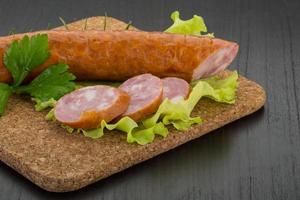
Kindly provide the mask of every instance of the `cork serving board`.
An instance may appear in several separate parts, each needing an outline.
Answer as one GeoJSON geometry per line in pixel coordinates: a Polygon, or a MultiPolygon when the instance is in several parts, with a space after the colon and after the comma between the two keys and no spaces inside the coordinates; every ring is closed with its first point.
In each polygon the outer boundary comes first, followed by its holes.
{"type": "MultiPolygon", "coordinates": [[[[259,109],[264,105],[266,98],[265,91],[256,83],[240,76],[236,102],[233,106],[214,102],[208,99],[201,99],[192,114],[195,116],[201,116],[205,122],[200,125],[196,125],[185,132],[179,132],[170,128],[170,134],[165,138],[157,137],[153,143],[143,146],[135,144],[128,144],[126,141],[126,135],[119,132],[107,132],[104,137],[96,140],[85,137],[79,134],[70,134],[57,123],[46,121],[45,116],[46,112],[36,112],[32,103],[28,97],[22,96],[14,96],[10,99],[4,116],[0,118],[0,159],[8,165],[37,185],[46,190],[56,192],[63,192],[76,190],[127,168],[141,162],[151,158],[221,127],[229,123],[252,113],[259,109]]],[[[88,29],[103,29],[104,25],[104,17],[94,17],[68,24],[69,30],[88,29]]],[[[107,18],[106,23],[106,29],[121,30],[126,28],[127,24],[112,18],[107,18]]],[[[221,74],[224,76],[231,72],[227,71],[221,74]]],[[[64,27],[60,27],[56,29],[61,29],[64,27]]]]}

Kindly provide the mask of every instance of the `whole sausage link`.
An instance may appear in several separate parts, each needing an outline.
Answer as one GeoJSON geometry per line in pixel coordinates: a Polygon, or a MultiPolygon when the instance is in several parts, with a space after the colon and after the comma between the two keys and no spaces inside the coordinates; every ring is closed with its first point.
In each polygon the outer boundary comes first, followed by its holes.
{"type": "Polygon", "coordinates": [[[238,50],[238,44],[220,39],[215,39],[204,37],[190,36],[157,32],[127,31],[44,31],[13,35],[13,36],[0,37],[0,82],[8,83],[12,81],[11,75],[3,63],[3,56],[5,51],[14,40],[19,40],[25,35],[31,36],[40,33],[48,34],[51,57],[42,65],[38,67],[30,74],[28,79],[32,79],[43,71],[47,67],[52,64],[60,63],[64,63],[68,64],[71,72],[75,74],[78,80],[115,80],[122,81],[134,76],[145,73],[150,73],[161,78],[172,76],[182,78],[188,81],[212,74],[224,69],[230,64],[236,55],[238,50]]]}

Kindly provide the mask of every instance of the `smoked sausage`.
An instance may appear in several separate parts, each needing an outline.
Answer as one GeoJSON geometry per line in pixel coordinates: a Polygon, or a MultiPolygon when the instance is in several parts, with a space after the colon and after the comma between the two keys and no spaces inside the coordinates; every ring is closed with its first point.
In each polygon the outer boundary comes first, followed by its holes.
{"type": "Polygon", "coordinates": [[[3,58],[5,51],[14,40],[19,40],[25,35],[31,36],[39,33],[48,35],[49,41],[50,57],[45,63],[38,67],[28,76],[30,80],[39,74],[51,64],[64,63],[69,64],[69,69],[77,78],[77,80],[111,80],[123,81],[134,76],[146,73],[150,73],[161,78],[164,77],[175,77],[182,78],[189,81],[216,74],[226,68],[232,61],[235,57],[238,51],[238,46],[236,43],[214,38],[165,33],[159,32],[127,31],[99,31],[95,30],[83,31],[62,31],[54,30],[12,35],[13,36],[0,37],[0,82],[8,83],[13,81],[10,73],[4,65],[3,58]]]}

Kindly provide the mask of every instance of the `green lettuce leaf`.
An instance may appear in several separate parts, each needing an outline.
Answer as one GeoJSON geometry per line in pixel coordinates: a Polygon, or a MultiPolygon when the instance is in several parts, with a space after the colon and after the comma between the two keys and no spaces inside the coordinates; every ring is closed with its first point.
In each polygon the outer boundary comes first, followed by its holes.
{"type": "Polygon", "coordinates": [[[145,127],[152,127],[160,120],[166,125],[172,124],[176,129],[181,130],[186,130],[192,126],[190,125],[202,123],[201,117],[190,117],[192,111],[198,102],[202,97],[207,97],[213,99],[214,101],[231,104],[235,103],[235,95],[238,84],[237,80],[239,75],[235,72],[225,79],[221,79],[217,77],[213,77],[206,79],[197,81],[190,94],[188,100],[180,100],[175,103],[172,102],[167,99],[163,101],[158,110],[151,118],[146,119],[142,122],[145,127]]]}
{"type": "Polygon", "coordinates": [[[32,98],[32,101],[36,102],[35,109],[37,111],[41,111],[47,108],[52,108],[56,106],[54,105],[58,102],[52,98],[48,99],[50,100],[44,101],[43,101],[37,98],[32,98]]]}
{"type": "Polygon", "coordinates": [[[157,123],[153,126],[149,128],[145,128],[144,126],[140,125],[139,124],[139,128],[132,130],[134,131],[128,132],[127,133],[127,142],[129,143],[133,143],[135,142],[141,145],[143,145],[154,142],[155,136],[155,135],[159,135],[163,137],[166,137],[168,134],[168,130],[163,123],[159,122],[160,123],[157,123]]]}
{"type": "MultiPolygon", "coordinates": [[[[200,80],[192,82],[192,86],[194,85],[193,89],[202,90],[202,91],[206,91],[204,96],[213,99],[213,100],[218,102],[230,104],[235,104],[236,90],[238,86],[238,75],[237,71],[234,71],[227,77],[223,79],[218,76],[215,76],[200,80]],[[207,83],[205,84],[198,84],[202,82],[207,83]]],[[[198,103],[194,101],[195,102],[192,102],[194,106],[198,103]]],[[[196,96],[200,94],[194,93],[195,94],[192,94],[196,96]]],[[[198,97],[194,97],[194,99],[196,98],[198,97]]]]}
{"type": "Polygon", "coordinates": [[[4,115],[3,114],[7,103],[10,95],[11,95],[12,91],[11,87],[9,85],[2,83],[0,83],[0,116],[4,115]]]}
{"type": "Polygon", "coordinates": [[[67,130],[67,132],[71,134],[72,133],[73,133],[75,129],[69,126],[65,125],[62,124],[61,127],[67,130]]]}
{"type": "Polygon", "coordinates": [[[176,129],[181,130],[186,130],[193,124],[198,124],[202,122],[201,118],[199,117],[190,117],[189,106],[187,102],[183,100],[179,100],[178,102],[174,103],[167,99],[165,99],[158,109],[156,113],[151,117],[144,120],[142,122],[145,127],[151,127],[155,126],[158,122],[160,120],[161,120],[163,124],[168,125],[172,124],[176,129]]]}
{"type": "Polygon", "coordinates": [[[104,128],[108,129],[109,130],[119,130],[125,132],[131,132],[134,128],[138,127],[138,125],[135,121],[128,117],[124,117],[117,122],[118,123],[112,124],[108,124],[103,120],[100,125],[99,128],[92,130],[88,130],[88,131],[81,129],[80,129],[83,134],[87,137],[90,137],[96,139],[102,137],[104,134],[104,128]]]}
{"type": "Polygon", "coordinates": [[[56,119],[54,115],[54,108],[52,108],[47,114],[45,118],[46,120],[51,121],[56,121],[56,119]]]}
{"type": "Polygon", "coordinates": [[[79,132],[83,132],[84,136],[89,137],[95,139],[102,137],[104,134],[104,129],[113,130],[118,130],[127,133],[127,143],[131,143],[135,142],[141,145],[144,145],[150,143],[154,140],[156,134],[166,137],[168,132],[167,128],[162,123],[158,123],[153,126],[154,127],[148,128],[142,128],[144,127],[138,125],[135,121],[128,117],[122,117],[117,123],[113,124],[108,124],[103,120],[100,125],[99,128],[91,130],[87,130],[79,129],[79,132]]]}
{"type": "MultiPolygon", "coordinates": [[[[193,88],[187,100],[180,100],[175,103],[168,100],[169,99],[164,100],[154,115],[144,120],[140,123],[137,123],[129,117],[122,117],[117,123],[109,124],[104,121],[102,121],[98,128],[93,130],[88,130],[78,129],[77,132],[82,132],[84,136],[96,139],[102,137],[105,129],[110,130],[118,130],[127,133],[127,143],[136,143],[143,145],[153,142],[157,134],[165,138],[168,134],[168,130],[166,125],[172,125],[178,130],[183,131],[188,129],[194,124],[198,124],[202,123],[201,117],[191,117],[191,112],[202,97],[206,97],[218,102],[232,104],[235,102],[235,95],[238,84],[238,76],[237,72],[234,72],[226,78],[222,79],[217,76],[192,82],[193,88]]],[[[49,112],[49,118],[53,119],[53,113],[49,112]]],[[[73,132],[73,129],[67,128],[68,132],[73,132]]]]}
{"type": "Polygon", "coordinates": [[[165,30],[165,32],[170,33],[182,34],[193,35],[198,35],[213,37],[213,33],[204,34],[202,34],[207,32],[207,28],[202,17],[195,15],[191,19],[187,20],[181,20],[179,11],[174,11],[171,15],[171,19],[173,20],[174,24],[169,27],[169,28],[165,30]]]}

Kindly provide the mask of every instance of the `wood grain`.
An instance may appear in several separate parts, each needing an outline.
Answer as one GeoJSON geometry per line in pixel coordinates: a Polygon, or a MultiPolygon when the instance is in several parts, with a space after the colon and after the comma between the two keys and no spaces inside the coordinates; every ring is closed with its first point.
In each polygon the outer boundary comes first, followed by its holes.
{"type": "Polygon", "coordinates": [[[299,13],[300,5],[298,0],[229,0],[225,1],[215,0],[206,1],[192,0],[187,1],[177,0],[170,1],[160,0],[147,1],[133,0],[87,0],[69,1],[54,0],[48,1],[26,0],[22,1],[12,0],[1,0],[0,5],[0,35],[6,35],[13,27],[18,32],[46,29],[49,22],[53,28],[60,24],[57,16],[62,16],[67,22],[87,17],[107,14],[127,22],[132,21],[134,25],[144,30],[163,30],[171,24],[169,14],[174,10],[179,9],[183,18],[188,19],[194,14],[198,14],[204,17],[210,31],[214,32],[216,36],[226,39],[236,41],[240,44],[240,53],[230,69],[238,69],[239,73],[257,82],[266,89],[268,96],[265,108],[249,116],[175,149],[78,191],[64,194],[49,193],[40,189],[21,176],[3,163],[0,164],[0,199],[12,200],[17,199],[27,200],[46,199],[89,199],[103,199],[107,200],[118,199],[201,199],[210,200],[223,199],[227,200],[234,199],[293,200],[300,199],[300,149],[299,110],[296,105],[300,100],[300,40],[299,13]]]}

